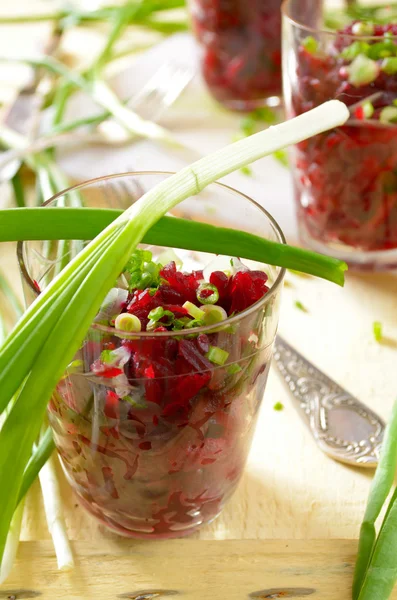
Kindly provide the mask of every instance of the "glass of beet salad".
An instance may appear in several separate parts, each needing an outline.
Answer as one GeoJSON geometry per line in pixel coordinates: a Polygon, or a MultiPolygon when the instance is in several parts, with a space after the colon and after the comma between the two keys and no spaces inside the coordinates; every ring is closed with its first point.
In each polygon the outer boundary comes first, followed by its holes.
{"type": "MultiPolygon", "coordinates": [[[[141,538],[169,538],[188,534],[214,519],[235,490],[244,469],[267,379],[278,321],[280,294],[285,270],[233,257],[151,246],[142,246],[132,255],[107,295],[79,351],[57,387],[48,408],[48,415],[57,448],[66,476],[82,505],[108,527],[124,535],[141,538]]],[[[200,194],[181,203],[171,215],[247,231],[284,243],[283,234],[273,218],[254,201],[224,185],[213,184],[200,194]]],[[[30,303],[59,270],[59,266],[82,247],[78,241],[60,241],[56,244],[45,242],[23,242],[17,247],[26,301],[30,303]]],[[[146,191],[167,177],[168,173],[136,173],[87,182],[77,189],[85,206],[124,209],[146,191]]],[[[46,204],[68,206],[75,202],[76,188],[46,204]]]]}
{"type": "Polygon", "coordinates": [[[192,27],[202,50],[202,73],[207,86],[216,100],[232,110],[252,110],[266,103],[273,106],[278,106],[281,93],[281,0],[189,0],[192,27]]]}
{"type": "Polygon", "coordinates": [[[292,156],[299,227],[302,241],[313,249],[342,258],[356,269],[383,269],[397,266],[397,20],[383,18],[378,23],[375,10],[371,12],[372,20],[347,19],[342,27],[334,31],[325,29],[318,1],[314,1],[317,11],[302,13],[300,0],[286,0],[284,7],[284,35],[285,99],[289,116],[296,116],[330,99],[338,98],[350,106],[351,118],[345,126],[317,136],[296,146],[292,156]]]}

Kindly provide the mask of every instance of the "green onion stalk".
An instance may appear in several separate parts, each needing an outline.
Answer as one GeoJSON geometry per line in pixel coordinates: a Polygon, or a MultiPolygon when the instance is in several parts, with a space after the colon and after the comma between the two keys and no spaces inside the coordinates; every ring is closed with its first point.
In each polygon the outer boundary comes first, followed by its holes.
{"type": "MultiPolygon", "coordinates": [[[[25,469],[23,484],[20,495],[20,500],[11,522],[8,534],[3,558],[0,564],[0,584],[6,581],[11,571],[17,553],[24,509],[24,497],[37,475],[39,475],[48,527],[53,540],[59,569],[64,570],[73,567],[73,560],[62,511],[62,504],[55,466],[55,458],[51,456],[55,448],[52,437],[52,433],[49,427],[42,427],[39,443],[34,446],[32,455],[29,462],[29,469],[25,469]]],[[[18,319],[23,314],[23,308],[19,299],[4,276],[0,274],[0,290],[18,319]]],[[[12,408],[15,398],[13,398],[0,417],[0,428],[6,419],[12,408]]],[[[0,344],[4,343],[6,327],[0,313],[0,344]]]]}
{"type": "MultiPolygon", "coordinates": [[[[65,95],[62,99],[62,103],[66,102],[69,93],[68,86],[81,90],[88,94],[95,103],[107,112],[130,134],[134,136],[147,138],[167,145],[176,149],[193,152],[193,150],[185,146],[180,142],[165,128],[153,122],[143,119],[136,113],[124,105],[104,80],[93,75],[92,78],[87,78],[83,75],[72,71],[55,58],[51,57],[34,58],[26,57],[8,57],[0,56],[0,62],[7,62],[22,63],[33,67],[46,69],[51,74],[59,76],[66,89],[65,95]]],[[[63,113],[60,109],[59,119],[63,113]]]]}
{"type": "MultiPolygon", "coordinates": [[[[272,241],[250,233],[174,217],[163,216],[145,234],[141,241],[146,244],[226,255],[236,255],[245,259],[265,262],[270,265],[293,269],[299,274],[303,273],[320,277],[342,286],[344,279],[344,264],[339,260],[304,249],[272,241]]],[[[0,242],[32,240],[91,240],[123,213],[119,209],[111,209],[56,207],[48,206],[44,211],[40,208],[13,208],[0,210],[0,242]]]]}
{"type": "Polygon", "coordinates": [[[355,567],[353,587],[353,600],[388,600],[397,578],[397,555],[394,548],[397,535],[397,487],[395,490],[388,507],[378,537],[376,537],[375,524],[385,504],[394,482],[397,466],[397,401],[394,405],[390,420],[386,428],[383,441],[380,460],[372,483],[360,532],[358,553],[355,567]]]}
{"type": "Polygon", "coordinates": [[[4,410],[15,395],[15,402],[0,432],[0,489],[7,490],[0,505],[0,557],[2,557],[10,524],[18,503],[33,444],[39,434],[47,404],[55,387],[80,346],[106,295],[130,258],[131,254],[153,225],[178,203],[201,192],[206,186],[218,179],[273,152],[345,123],[349,117],[349,111],[343,103],[333,100],[285,123],[273,127],[224,148],[198,161],[165,180],[149,191],[100,233],[69,263],[38,297],[21,318],[0,350],[0,412],[4,410]]]}
{"type": "MultiPolygon", "coordinates": [[[[4,15],[0,17],[0,25],[24,24],[32,24],[51,21],[57,22],[62,21],[69,22],[75,25],[83,25],[107,22],[111,19],[115,19],[124,6],[116,5],[107,5],[96,10],[86,11],[73,8],[67,8],[55,11],[32,14],[4,15]]],[[[128,25],[146,25],[151,16],[162,13],[166,11],[185,7],[185,0],[144,0],[143,4],[140,0],[135,0],[129,3],[136,5],[140,5],[138,10],[128,23],[128,25]]]]}

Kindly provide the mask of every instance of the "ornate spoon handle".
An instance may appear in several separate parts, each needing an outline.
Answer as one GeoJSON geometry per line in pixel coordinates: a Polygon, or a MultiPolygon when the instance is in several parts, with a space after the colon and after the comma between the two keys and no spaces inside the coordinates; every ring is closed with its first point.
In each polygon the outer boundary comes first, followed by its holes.
{"type": "Polygon", "coordinates": [[[294,400],[295,406],[307,424],[317,444],[321,450],[334,459],[354,466],[374,468],[378,464],[379,453],[385,425],[380,417],[319,370],[282,339],[278,335],[275,343],[274,356],[275,362],[294,400]]]}

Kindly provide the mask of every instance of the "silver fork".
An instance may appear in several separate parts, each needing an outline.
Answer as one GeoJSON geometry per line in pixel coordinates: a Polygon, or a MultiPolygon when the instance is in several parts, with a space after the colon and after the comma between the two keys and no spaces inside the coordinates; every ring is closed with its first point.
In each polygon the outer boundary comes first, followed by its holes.
{"type": "Polygon", "coordinates": [[[195,70],[192,66],[169,61],[163,64],[152,76],[137,94],[134,94],[127,103],[127,106],[142,117],[156,122],[168,108],[170,108],[190,82],[194,76],[195,70]]]}

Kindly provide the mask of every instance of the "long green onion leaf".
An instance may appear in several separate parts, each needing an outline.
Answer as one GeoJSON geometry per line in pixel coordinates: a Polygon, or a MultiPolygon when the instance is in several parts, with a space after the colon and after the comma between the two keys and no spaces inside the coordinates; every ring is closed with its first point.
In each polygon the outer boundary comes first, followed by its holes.
{"type": "Polygon", "coordinates": [[[37,478],[40,471],[55,450],[55,446],[50,427],[48,427],[46,431],[35,448],[25,469],[17,503],[18,505],[23,499],[33,483],[37,478]]]}
{"type": "MultiPolygon", "coordinates": [[[[308,250],[279,243],[245,232],[172,217],[163,217],[143,236],[142,243],[227,255],[236,255],[242,258],[254,260],[273,265],[296,270],[323,278],[343,286],[346,263],[308,250]]],[[[47,240],[91,240],[123,212],[115,209],[72,208],[48,207],[49,208],[5,209],[0,211],[0,241],[47,240]]]]}
{"type": "Polygon", "coordinates": [[[0,400],[8,402],[18,392],[16,401],[0,433],[0,489],[8,491],[0,506],[0,557],[2,556],[9,527],[18,499],[26,466],[29,460],[32,446],[39,433],[47,402],[67,366],[73,359],[105,296],[136,247],[150,228],[165,214],[180,202],[199,193],[212,182],[270,153],[342,124],[350,117],[347,107],[339,101],[333,100],[285,123],[270,128],[207,156],[155,186],[114,221],[80,252],[50,284],[27,310],[0,350],[0,400]],[[4,396],[3,388],[7,388],[8,397],[4,396]]]}
{"type": "Polygon", "coordinates": [[[44,57],[37,59],[26,57],[0,57],[0,62],[7,62],[24,63],[34,67],[42,68],[47,70],[51,73],[60,76],[66,82],[84,91],[93,99],[96,104],[112,114],[115,119],[128,131],[132,134],[163,142],[178,148],[186,148],[179,142],[164,128],[150,121],[143,119],[137,114],[123,104],[116,95],[104,81],[99,79],[88,80],[80,74],[74,72],[53,57],[44,57]]]}
{"type": "MultiPolygon", "coordinates": [[[[371,558],[373,553],[376,537],[375,523],[380,513],[392,487],[397,468],[397,401],[394,405],[391,418],[386,428],[383,441],[380,459],[370,490],[366,509],[360,532],[358,555],[355,568],[353,587],[353,600],[362,599],[360,592],[367,577],[372,579],[374,571],[371,558]]],[[[372,600],[372,596],[362,596],[369,598],[372,600]]],[[[384,599],[387,596],[379,596],[384,599]]],[[[385,523],[389,521],[385,518],[385,523]]]]}

